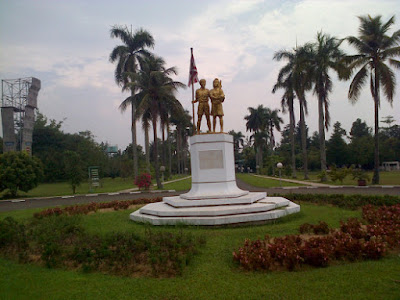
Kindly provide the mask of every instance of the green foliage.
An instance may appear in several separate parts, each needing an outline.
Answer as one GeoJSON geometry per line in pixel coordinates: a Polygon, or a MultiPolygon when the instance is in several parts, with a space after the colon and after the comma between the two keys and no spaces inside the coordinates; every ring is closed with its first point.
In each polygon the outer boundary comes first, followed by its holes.
{"type": "Polygon", "coordinates": [[[138,272],[156,276],[173,276],[181,273],[192,257],[196,253],[199,246],[205,242],[203,238],[195,237],[182,231],[178,233],[163,233],[147,230],[146,235],[142,237],[134,233],[110,233],[103,236],[88,234],[82,225],[82,218],[78,216],[54,215],[46,218],[34,219],[25,226],[10,217],[0,221],[0,254],[13,258],[20,258],[20,253],[24,253],[24,261],[40,263],[49,268],[61,267],[74,269],[79,268],[85,272],[90,271],[99,271],[105,273],[121,275],[132,275],[138,272]]]}
{"type": "Polygon", "coordinates": [[[388,206],[393,205],[400,204],[400,196],[382,195],[361,195],[353,194],[355,195],[333,194],[286,194],[284,197],[292,201],[299,202],[307,202],[324,205],[334,205],[343,208],[352,209],[356,209],[368,204],[376,206],[388,206]]]}
{"type": "Polygon", "coordinates": [[[82,169],[87,169],[87,167],[95,165],[100,166],[100,170],[105,170],[108,160],[105,150],[107,145],[100,145],[95,142],[93,136],[90,131],[85,131],[74,134],[66,134],[61,130],[62,122],[58,122],[54,120],[49,120],[43,115],[38,113],[33,132],[33,144],[32,153],[42,161],[44,165],[44,182],[53,182],[68,179],[65,172],[66,154],[70,151],[77,153],[81,157],[82,163],[81,165],[82,169]]]}
{"type": "Polygon", "coordinates": [[[334,131],[331,137],[327,143],[327,149],[326,153],[328,165],[334,164],[338,166],[344,165],[348,163],[347,159],[348,157],[348,146],[343,137],[346,137],[346,132],[341,126],[340,122],[336,122],[334,125],[334,131]]]}
{"type": "Polygon", "coordinates": [[[8,190],[12,197],[16,197],[18,190],[26,192],[37,186],[43,176],[42,165],[39,159],[30,156],[24,152],[8,152],[0,155],[0,192],[8,190]]]}
{"type": "Polygon", "coordinates": [[[357,168],[358,169],[353,169],[352,172],[351,171],[354,180],[363,180],[367,181],[369,180],[369,176],[368,175],[364,170],[357,168]]]}
{"type": "Polygon", "coordinates": [[[78,153],[71,151],[65,151],[64,155],[65,163],[65,173],[68,180],[71,186],[73,194],[75,194],[76,190],[76,189],[82,182],[84,180],[83,163],[78,153]]]}
{"type": "Polygon", "coordinates": [[[343,181],[346,177],[346,176],[352,172],[352,167],[350,168],[345,167],[341,168],[336,168],[336,165],[333,165],[330,170],[329,175],[331,179],[333,182],[340,181],[340,183],[343,183],[343,181]]]}

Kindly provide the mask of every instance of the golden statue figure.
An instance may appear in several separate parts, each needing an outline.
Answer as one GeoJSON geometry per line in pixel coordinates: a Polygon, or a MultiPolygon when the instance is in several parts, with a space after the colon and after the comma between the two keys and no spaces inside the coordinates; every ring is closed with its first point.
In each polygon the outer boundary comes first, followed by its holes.
{"type": "Polygon", "coordinates": [[[201,120],[203,115],[205,114],[207,122],[208,130],[209,133],[211,131],[210,112],[210,108],[208,103],[210,95],[210,91],[209,90],[205,88],[206,83],[206,79],[201,79],[199,83],[201,87],[200,88],[196,90],[196,97],[194,101],[191,102],[194,103],[199,102],[198,109],[197,134],[198,133],[200,133],[201,120]]]}
{"type": "Polygon", "coordinates": [[[225,98],[225,96],[223,92],[222,87],[221,81],[216,78],[215,78],[213,82],[213,88],[209,93],[212,104],[211,115],[212,113],[213,119],[213,132],[215,132],[216,126],[216,121],[217,117],[219,117],[220,125],[220,132],[223,132],[223,118],[224,114],[223,111],[222,102],[224,102],[225,98]]]}

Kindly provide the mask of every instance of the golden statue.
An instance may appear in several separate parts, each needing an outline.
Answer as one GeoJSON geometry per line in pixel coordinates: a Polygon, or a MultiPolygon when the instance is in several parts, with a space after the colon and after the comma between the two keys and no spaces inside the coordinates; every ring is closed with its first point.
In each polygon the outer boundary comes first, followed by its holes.
{"type": "Polygon", "coordinates": [[[201,120],[203,115],[205,114],[207,120],[208,132],[212,131],[211,130],[210,113],[210,108],[208,103],[210,95],[210,91],[209,90],[205,88],[206,83],[206,79],[201,79],[199,83],[201,87],[200,88],[196,90],[196,99],[191,103],[195,103],[199,101],[198,110],[197,133],[200,133],[201,120]]]}
{"type": "Polygon", "coordinates": [[[213,82],[213,89],[209,92],[209,96],[211,100],[212,104],[211,115],[212,113],[213,119],[213,132],[215,132],[216,126],[216,121],[217,117],[219,117],[220,123],[220,132],[223,132],[223,118],[224,114],[223,111],[222,102],[224,102],[225,98],[225,96],[223,92],[222,87],[221,81],[216,78],[215,78],[213,82]]]}

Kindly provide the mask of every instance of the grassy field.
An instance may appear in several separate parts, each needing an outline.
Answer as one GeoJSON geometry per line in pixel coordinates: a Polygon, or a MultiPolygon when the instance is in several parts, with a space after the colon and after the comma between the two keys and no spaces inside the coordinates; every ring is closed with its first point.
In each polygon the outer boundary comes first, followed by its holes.
{"type": "MultiPolygon", "coordinates": [[[[18,197],[22,198],[29,197],[46,197],[57,196],[70,195],[72,194],[72,190],[68,182],[59,182],[57,183],[46,183],[40,184],[35,188],[31,190],[27,193],[20,191],[18,193],[18,197]]],[[[127,189],[138,188],[134,183],[133,178],[122,178],[118,177],[113,179],[111,178],[105,178],[101,179],[101,187],[97,187],[91,192],[98,193],[115,192],[127,189]]],[[[90,188],[88,182],[84,181],[76,190],[76,194],[85,194],[90,193],[90,188]]],[[[175,175],[171,177],[171,181],[172,180],[180,178],[185,177],[184,175],[175,175]]],[[[5,192],[0,193],[0,200],[5,193],[5,192]]]]}
{"type": "Polygon", "coordinates": [[[191,177],[182,180],[170,183],[164,184],[163,185],[163,189],[170,190],[182,191],[189,190],[191,187],[191,177]]]}
{"type": "Polygon", "coordinates": [[[278,177],[276,180],[272,179],[259,177],[247,174],[237,173],[236,176],[239,179],[253,186],[257,187],[266,188],[277,187],[284,186],[282,187],[297,186],[302,186],[304,185],[293,183],[282,181],[281,184],[278,177]]]}
{"type": "MultiPolygon", "coordinates": [[[[333,207],[302,204],[302,211],[298,214],[289,216],[274,223],[256,226],[207,228],[201,227],[152,227],[151,230],[176,232],[181,230],[197,235],[205,236],[207,242],[180,277],[170,278],[154,278],[142,277],[130,278],[62,270],[47,269],[39,266],[19,264],[0,258],[0,298],[5,299],[183,299],[349,299],[399,299],[400,291],[399,281],[400,257],[394,255],[379,261],[359,262],[335,265],[327,268],[303,270],[294,272],[245,272],[239,269],[232,259],[232,252],[242,245],[245,238],[256,239],[265,235],[278,236],[297,233],[298,226],[306,222],[313,223],[324,220],[331,226],[338,227],[340,220],[360,216],[360,211],[345,210],[333,207]]],[[[92,233],[104,234],[110,232],[133,231],[143,236],[150,227],[129,221],[130,210],[92,214],[84,217],[84,226],[92,233]]],[[[21,220],[32,215],[33,210],[20,212],[0,213],[0,219],[10,214],[21,220]]]]}
{"type": "MultiPolygon", "coordinates": [[[[400,185],[400,172],[380,172],[380,185],[400,185]]],[[[338,182],[340,181],[333,182],[328,175],[328,181],[324,183],[331,185],[357,185],[357,181],[353,179],[351,174],[350,174],[344,179],[343,183],[338,182]]],[[[319,172],[309,172],[310,181],[316,182],[320,182],[320,179],[318,177],[319,172]]],[[[367,172],[369,179],[367,183],[367,184],[371,184],[371,180],[373,175],[373,172],[367,172]]],[[[303,174],[301,172],[297,172],[297,179],[300,180],[304,180],[303,174]]],[[[290,177],[286,177],[284,178],[291,179],[291,177],[290,177]]]]}

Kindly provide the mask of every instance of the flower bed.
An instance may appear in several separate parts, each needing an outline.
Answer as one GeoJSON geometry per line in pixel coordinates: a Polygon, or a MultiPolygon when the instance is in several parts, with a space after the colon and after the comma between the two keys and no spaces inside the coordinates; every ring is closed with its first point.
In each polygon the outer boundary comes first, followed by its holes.
{"type": "MultiPolygon", "coordinates": [[[[392,206],[376,208],[370,205],[363,206],[363,219],[366,223],[365,225],[357,219],[350,219],[346,222],[342,222],[339,230],[331,229],[327,235],[307,237],[300,235],[291,235],[272,239],[268,236],[261,240],[245,240],[244,245],[233,253],[233,257],[245,270],[278,270],[282,269],[291,270],[297,269],[304,265],[308,265],[316,267],[325,267],[334,261],[351,261],[358,260],[379,259],[390,251],[398,251],[400,247],[400,204],[392,206]]],[[[303,224],[299,230],[304,233],[319,231],[326,234],[326,227],[322,221],[319,225],[303,224]]]]}

